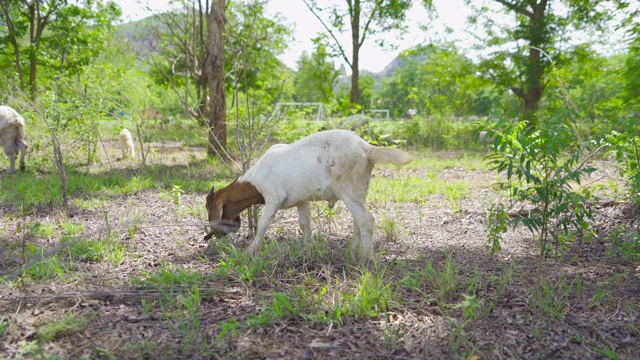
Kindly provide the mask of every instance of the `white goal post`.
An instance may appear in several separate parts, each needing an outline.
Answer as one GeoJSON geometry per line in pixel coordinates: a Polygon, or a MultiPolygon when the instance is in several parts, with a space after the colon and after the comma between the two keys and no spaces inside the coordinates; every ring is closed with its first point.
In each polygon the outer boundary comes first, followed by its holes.
{"type": "Polygon", "coordinates": [[[388,109],[369,109],[371,110],[367,110],[371,113],[378,113],[385,114],[385,119],[388,120],[390,119],[390,113],[388,109]]]}
{"type": "Polygon", "coordinates": [[[320,102],[281,102],[276,104],[275,111],[278,115],[281,111],[281,107],[286,106],[316,106],[318,107],[318,111],[317,115],[316,120],[321,121],[324,117],[324,104],[320,102]]]}

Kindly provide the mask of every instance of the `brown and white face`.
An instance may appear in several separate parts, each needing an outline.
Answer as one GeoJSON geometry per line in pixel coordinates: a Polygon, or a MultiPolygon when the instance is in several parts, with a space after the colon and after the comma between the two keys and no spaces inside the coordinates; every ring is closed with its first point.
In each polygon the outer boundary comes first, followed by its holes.
{"type": "Polygon", "coordinates": [[[206,209],[207,207],[209,225],[211,230],[203,239],[208,240],[214,236],[220,238],[230,233],[237,232],[241,225],[241,219],[238,214],[234,219],[231,219],[231,214],[225,211],[225,205],[227,198],[226,193],[228,188],[224,188],[215,193],[213,186],[206,198],[206,209]]]}

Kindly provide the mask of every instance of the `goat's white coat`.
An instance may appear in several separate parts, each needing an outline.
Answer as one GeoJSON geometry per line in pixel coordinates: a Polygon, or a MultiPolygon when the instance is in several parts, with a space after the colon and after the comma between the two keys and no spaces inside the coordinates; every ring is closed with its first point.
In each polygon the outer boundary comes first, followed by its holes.
{"type": "Polygon", "coordinates": [[[329,130],[313,134],[289,145],[280,144],[272,146],[237,182],[250,182],[264,196],[265,206],[258,224],[256,236],[249,249],[249,253],[253,254],[260,245],[267,228],[271,223],[278,209],[298,206],[299,221],[305,240],[311,239],[311,215],[307,201],[327,200],[331,208],[337,200],[342,200],[353,216],[353,231],[352,248],[360,253],[362,258],[372,258],[373,249],[372,238],[374,219],[365,206],[365,201],[368,190],[371,172],[374,164],[387,163],[402,165],[411,161],[411,156],[406,152],[398,149],[377,147],[369,144],[353,132],[346,130],[329,130]]]}
{"type": "Polygon", "coordinates": [[[15,170],[15,161],[18,154],[20,151],[20,169],[25,170],[25,155],[28,146],[24,140],[26,136],[26,128],[25,121],[19,113],[9,106],[0,106],[0,143],[2,146],[4,151],[9,158],[10,162],[9,171],[12,174],[15,170]]]}
{"type": "Polygon", "coordinates": [[[129,157],[133,159],[135,156],[135,147],[133,141],[132,135],[131,135],[130,131],[125,128],[123,128],[119,134],[119,140],[120,146],[122,153],[123,159],[129,158],[129,157]]]}

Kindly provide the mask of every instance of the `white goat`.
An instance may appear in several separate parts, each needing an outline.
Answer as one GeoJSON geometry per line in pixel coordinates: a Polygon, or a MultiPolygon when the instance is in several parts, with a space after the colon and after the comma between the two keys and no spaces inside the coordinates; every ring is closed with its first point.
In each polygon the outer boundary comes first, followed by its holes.
{"type": "Polygon", "coordinates": [[[123,160],[129,157],[133,159],[135,156],[135,148],[132,137],[131,133],[124,127],[119,134],[119,139],[120,147],[122,152],[123,160]]]}
{"type": "Polygon", "coordinates": [[[19,113],[9,106],[0,106],[0,142],[10,161],[9,173],[13,173],[15,170],[15,161],[19,151],[20,153],[20,160],[19,167],[21,171],[25,171],[25,156],[28,146],[26,142],[24,141],[26,136],[26,128],[25,121],[19,113]]]}
{"type": "Polygon", "coordinates": [[[326,200],[332,208],[337,200],[342,200],[352,214],[353,228],[352,249],[358,252],[362,259],[371,259],[373,254],[372,235],[374,227],[374,218],[366,208],[365,203],[372,169],[375,164],[388,163],[403,165],[411,161],[411,156],[406,152],[398,149],[377,147],[369,144],[353,132],[346,130],[329,130],[313,134],[289,145],[281,144],[272,146],[246,173],[228,186],[216,192],[212,188],[208,195],[206,204],[211,231],[204,239],[208,240],[214,235],[219,237],[238,230],[240,226],[240,213],[252,205],[265,204],[258,226],[256,235],[248,250],[252,256],[261,244],[266,230],[273,220],[277,210],[294,206],[298,207],[299,221],[305,241],[311,238],[311,215],[307,202],[311,201],[326,200]]]}

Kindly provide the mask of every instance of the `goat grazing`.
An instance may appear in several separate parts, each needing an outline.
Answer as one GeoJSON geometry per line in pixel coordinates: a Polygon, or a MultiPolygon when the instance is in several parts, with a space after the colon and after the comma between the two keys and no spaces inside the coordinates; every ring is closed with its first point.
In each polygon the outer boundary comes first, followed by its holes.
{"type": "Polygon", "coordinates": [[[249,254],[253,255],[262,243],[265,232],[273,220],[277,210],[297,206],[300,226],[305,242],[311,238],[311,214],[307,202],[324,200],[328,202],[331,209],[338,200],[342,200],[353,216],[353,236],[351,244],[353,250],[358,252],[362,259],[371,259],[373,254],[372,236],[374,227],[374,219],[365,206],[365,199],[368,191],[371,172],[375,164],[390,163],[403,166],[411,161],[411,156],[407,152],[397,149],[372,146],[353,132],[346,130],[327,130],[310,135],[289,145],[282,144],[274,145],[243,175],[226,187],[217,191],[212,188],[206,199],[206,205],[211,232],[205,236],[205,241],[215,235],[219,237],[238,230],[241,222],[240,213],[252,205],[265,204],[262,215],[259,220],[256,235],[248,250],[249,254]]]}
{"type": "Polygon", "coordinates": [[[119,134],[119,140],[120,146],[122,153],[123,160],[129,157],[133,159],[135,155],[135,148],[132,137],[130,131],[123,127],[119,134]]]}
{"type": "Polygon", "coordinates": [[[10,161],[9,173],[13,173],[15,170],[15,161],[19,151],[20,153],[20,160],[19,167],[21,171],[25,171],[25,156],[28,146],[25,141],[26,133],[26,128],[25,121],[19,113],[9,106],[0,106],[0,142],[10,161]]]}

